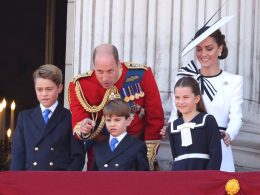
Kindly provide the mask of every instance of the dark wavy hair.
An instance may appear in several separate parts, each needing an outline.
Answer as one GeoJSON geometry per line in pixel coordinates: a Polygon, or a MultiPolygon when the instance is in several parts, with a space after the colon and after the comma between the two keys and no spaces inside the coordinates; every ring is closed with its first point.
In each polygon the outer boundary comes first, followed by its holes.
{"type": "MultiPolygon", "coordinates": [[[[222,52],[220,56],[217,58],[221,59],[225,59],[228,55],[228,49],[226,45],[225,36],[226,35],[223,35],[219,29],[217,30],[210,35],[208,36],[214,38],[218,46],[223,46],[222,52]]],[[[203,27],[197,31],[194,37],[194,39],[195,39],[208,29],[210,28],[209,26],[205,26],[203,27]]]]}

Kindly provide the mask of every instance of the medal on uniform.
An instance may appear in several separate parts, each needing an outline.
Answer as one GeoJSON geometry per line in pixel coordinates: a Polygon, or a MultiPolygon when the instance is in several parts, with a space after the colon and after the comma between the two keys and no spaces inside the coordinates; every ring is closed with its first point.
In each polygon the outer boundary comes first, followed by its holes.
{"type": "Polygon", "coordinates": [[[130,95],[129,98],[132,102],[135,98],[131,91],[130,87],[128,85],[128,90],[130,95]]]}
{"type": "Polygon", "coordinates": [[[128,96],[127,95],[124,99],[124,101],[128,103],[130,100],[128,96]]]}
{"type": "Polygon", "coordinates": [[[131,107],[131,113],[135,114],[135,113],[141,109],[141,106],[140,105],[135,103],[134,101],[131,107]]]}
{"type": "Polygon", "coordinates": [[[140,92],[139,96],[140,94],[140,97],[144,97],[145,94],[142,89],[140,85],[140,83],[138,83],[138,88],[140,92]]]}
{"type": "Polygon", "coordinates": [[[145,112],[144,108],[141,108],[139,115],[139,118],[143,118],[145,116],[145,112]]]}
{"type": "Polygon", "coordinates": [[[141,95],[140,97],[140,91],[136,83],[134,86],[136,90],[136,93],[140,99],[141,95]]]}
{"type": "Polygon", "coordinates": [[[139,99],[140,95],[139,97],[139,94],[137,90],[134,90],[134,86],[132,84],[130,87],[131,89],[134,94],[135,99],[139,99]]]}
{"type": "Polygon", "coordinates": [[[124,101],[128,103],[130,101],[129,97],[128,97],[126,92],[125,89],[126,88],[123,88],[123,92],[125,97],[124,96],[124,101]]]}

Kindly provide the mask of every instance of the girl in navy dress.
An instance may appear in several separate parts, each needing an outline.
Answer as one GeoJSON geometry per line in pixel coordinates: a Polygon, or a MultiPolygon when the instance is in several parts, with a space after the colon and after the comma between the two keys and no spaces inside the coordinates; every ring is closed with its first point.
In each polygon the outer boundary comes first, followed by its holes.
{"type": "Polygon", "coordinates": [[[221,138],[217,123],[215,119],[212,115],[207,114],[206,109],[201,94],[198,82],[193,77],[184,77],[179,79],[174,88],[175,102],[178,114],[178,119],[170,123],[167,130],[169,137],[173,159],[172,170],[219,170],[220,168],[222,158],[221,147],[221,138]]]}

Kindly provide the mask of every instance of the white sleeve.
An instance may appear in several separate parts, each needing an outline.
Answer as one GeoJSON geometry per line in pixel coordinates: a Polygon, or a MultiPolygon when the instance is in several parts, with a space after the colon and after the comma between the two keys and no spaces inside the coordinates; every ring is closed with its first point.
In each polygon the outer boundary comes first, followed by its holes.
{"type": "MultiPolygon", "coordinates": [[[[174,86],[173,88],[173,92],[171,97],[172,99],[172,108],[170,117],[168,121],[169,123],[172,122],[178,118],[177,113],[177,109],[175,105],[175,99],[174,90],[174,86]]],[[[183,77],[184,76],[176,76],[174,85],[175,87],[175,85],[179,79],[183,77]]]]}
{"type": "Polygon", "coordinates": [[[175,105],[175,101],[174,92],[171,98],[172,98],[172,108],[170,117],[168,121],[169,123],[172,122],[178,118],[177,115],[177,110],[175,105]]]}
{"type": "Polygon", "coordinates": [[[240,129],[242,125],[242,112],[243,94],[243,80],[242,76],[236,75],[237,76],[233,78],[234,80],[234,84],[232,88],[233,92],[232,91],[232,95],[229,111],[229,123],[228,123],[226,132],[230,135],[232,141],[233,140],[234,140],[240,129]]]}

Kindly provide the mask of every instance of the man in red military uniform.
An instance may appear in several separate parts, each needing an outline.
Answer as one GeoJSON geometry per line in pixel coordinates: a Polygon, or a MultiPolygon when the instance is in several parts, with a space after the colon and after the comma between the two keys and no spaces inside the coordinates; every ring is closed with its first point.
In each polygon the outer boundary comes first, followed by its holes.
{"type": "MultiPolygon", "coordinates": [[[[105,127],[105,121],[102,115],[103,108],[106,102],[115,98],[121,98],[128,102],[133,115],[133,120],[127,131],[131,135],[146,141],[148,151],[147,154],[149,161],[151,171],[153,168],[153,162],[155,158],[156,152],[160,142],[160,130],[163,126],[164,120],[162,105],[159,92],[154,78],[151,69],[144,65],[129,63],[121,63],[118,56],[118,52],[115,46],[108,44],[102,44],[95,48],[93,55],[93,64],[94,70],[88,72],[75,77],[69,86],[69,101],[72,114],[72,122],[74,134],[80,139],[88,140],[85,142],[90,145],[97,141],[101,141],[105,136],[109,136],[105,127]]],[[[88,167],[90,167],[92,163],[92,155],[88,155],[88,167]]]]}

